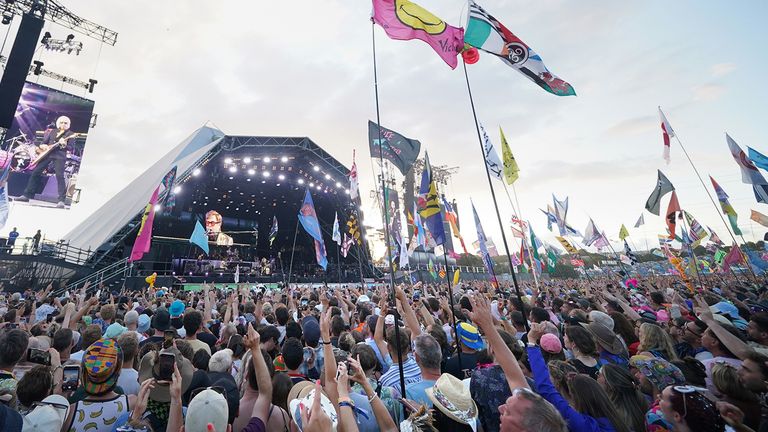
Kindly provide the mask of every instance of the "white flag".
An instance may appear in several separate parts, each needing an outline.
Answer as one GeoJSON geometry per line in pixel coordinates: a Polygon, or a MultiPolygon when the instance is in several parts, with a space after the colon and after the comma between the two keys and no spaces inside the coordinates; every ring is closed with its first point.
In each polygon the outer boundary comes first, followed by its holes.
{"type": "Polygon", "coordinates": [[[400,246],[399,267],[402,269],[409,265],[409,254],[407,246],[404,240],[404,238],[401,242],[400,246]]]}
{"type": "Polygon", "coordinates": [[[359,193],[359,188],[357,172],[354,150],[353,151],[353,163],[349,173],[349,179],[350,183],[349,194],[351,199],[354,200],[358,197],[359,193]]]}
{"type": "Polygon", "coordinates": [[[234,283],[237,284],[239,283],[239,263],[236,267],[236,270],[234,274],[234,283]]]}
{"type": "Polygon", "coordinates": [[[503,165],[491,141],[482,124],[479,124],[483,141],[485,160],[488,170],[492,177],[503,181],[503,165]]]}
{"type": "Polygon", "coordinates": [[[340,247],[342,244],[342,240],[340,232],[338,218],[338,214],[336,213],[333,227],[332,240],[335,241],[340,247]]]}

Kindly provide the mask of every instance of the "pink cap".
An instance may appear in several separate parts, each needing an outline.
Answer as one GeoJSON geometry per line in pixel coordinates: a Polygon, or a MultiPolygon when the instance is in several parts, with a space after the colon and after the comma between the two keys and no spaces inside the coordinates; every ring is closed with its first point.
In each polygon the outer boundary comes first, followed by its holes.
{"type": "Polygon", "coordinates": [[[553,354],[561,353],[562,349],[562,345],[559,339],[555,334],[547,333],[542,335],[539,342],[540,345],[543,350],[553,354]]]}

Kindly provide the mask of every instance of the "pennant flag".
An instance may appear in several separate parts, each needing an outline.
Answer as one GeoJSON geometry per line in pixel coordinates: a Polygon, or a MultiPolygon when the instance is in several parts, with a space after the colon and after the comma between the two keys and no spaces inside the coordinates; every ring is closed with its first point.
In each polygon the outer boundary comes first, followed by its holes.
{"type": "Polygon", "coordinates": [[[558,241],[564,248],[569,254],[577,254],[578,250],[571,245],[571,243],[566,239],[563,237],[557,236],[555,237],[558,241]]]}
{"type": "Polygon", "coordinates": [[[663,135],[664,148],[663,155],[665,161],[668,165],[670,162],[670,138],[675,137],[674,131],[670,125],[663,112],[660,107],[658,109],[661,123],[661,127],[663,135]]]}
{"type": "Polygon", "coordinates": [[[359,194],[359,187],[357,170],[355,158],[355,150],[353,150],[353,162],[348,176],[350,184],[349,193],[351,199],[354,200],[358,198],[359,194]]]}
{"type": "Polygon", "coordinates": [[[573,87],[549,71],[544,64],[541,57],[497,20],[476,3],[470,0],[469,21],[463,40],[468,44],[496,56],[505,63],[518,71],[545,90],[557,96],[563,96],[576,95],[573,87]]]}
{"type": "Polygon", "coordinates": [[[529,233],[530,234],[531,250],[532,255],[534,259],[538,261],[540,260],[540,256],[538,251],[540,244],[533,231],[531,227],[529,233]]]}
{"type": "Polygon", "coordinates": [[[583,260],[579,259],[571,259],[570,263],[571,263],[572,266],[580,267],[584,267],[585,266],[585,262],[583,260]]]}
{"type": "Polygon", "coordinates": [[[234,283],[237,284],[239,283],[240,279],[239,263],[236,267],[236,270],[234,274],[234,283]]]}
{"type": "Polygon", "coordinates": [[[363,242],[359,226],[357,217],[355,211],[352,211],[346,225],[347,225],[347,231],[352,239],[356,242],[359,246],[363,244],[363,242]]]}
{"type": "Polygon", "coordinates": [[[443,223],[437,190],[436,183],[432,177],[431,167],[429,161],[428,156],[425,152],[425,163],[419,192],[418,201],[419,213],[426,225],[434,240],[436,245],[441,245],[445,243],[445,233],[443,227],[443,223]]]}
{"type": "Polygon", "coordinates": [[[675,190],[675,188],[663,173],[659,169],[656,187],[654,189],[648,199],[645,206],[646,210],[658,216],[660,211],[660,201],[663,196],[670,192],[675,190]]]}
{"type": "Polygon", "coordinates": [[[733,158],[740,168],[742,176],[742,182],[752,185],[757,202],[762,203],[768,203],[768,182],[758,170],[754,164],[747,156],[734,140],[726,133],[726,140],[733,158]]]}
{"type": "Polygon", "coordinates": [[[544,210],[540,209],[540,211],[544,213],[547,217],[547,229],[552,232],[552,225],[557,223],[557,220],[554,214],[554,209],[549,205],[547,205],[547,210],[544,210]]]}
{"type": "Polygon", "coordinates": [[[587,228],[585,229],[585,233],[583,238],[585,246],[590,246],[594,243],[601,237],[601,233],[599,232],[591,218],[590,219],[587,228]]]}
{"type": "Polygon", "coordinates": [[[670,200],[666,214],[667,224],[668,230],[670,235],[669,239],[674,239],[675,235],[677,212],[681,211],[677,197],[676,192],[672,190],[672,195],[670,200]]]}
{"type": "Polygon", "coordinates": [[[507,141],[501,127],[499,127],[500,132],[502,152],[504,175],[507,184],[513,184],[519,177],[519,168],[507,141]]]}
{"type": "Polygon", "coordinates": [[[498,284],[493,267],[493,262],[488,250],[486,242],[487,238],[482,227],[479,217],[472,201],[471,202],[473,214],[476,227],[478,243],[480,251],[481,258],[485,266],[488,273],[491,277],[492,285],[497,288],[498,284]]]}
{"type": "Polygon", "coordinates": [[[174,186],[176,178],[177,172],[177,166],[174,166],[165,176],[161,182],[165,189],[165,198],[162,206],[164,214],[170,214],[175,206],[176,199],[176,195],[174,191],[174,186]]]}
{"type": "Polygon", "coordinates": [[[445,268],[443,267],[441,267],[438,272],[438,275],[440,279],[444,279],[445,278],[447,274],[445,268]]]}
{"type": "Polygon", "coordinates": [[[748,148],[748,156],[751,161],[758,167],[764,170],[768,170],[768,157],[764,155],[750,147],[746,147],[748,148]]]}
{"type": "Polygon", "coordinates": [[[392,130],[383,127],[379,127],[376,123],[369,121],[369,143],[371,156],[374,158],[381,156],[392,163],[400,170],[403,175],[406,175],[413,165],[419,154],[421,146],[420,142],[417,140],[410,139],[392,130]]]}
{"type": "Polygon", "coordinates": [[[447,201],[444,195],[442,195],[442,199],[446,218],[448,221],[452,230],[453,236],[458,238],[465,254],[468,253],[466,249],[464,241],[459,229],[458,222],[458,217],[452,206],[450,202],[447,201]]]}
{"type": "Polygon", "coordinates": [[[278,221],[276,217],[277,216],[273,216],[273,220],[271,228],[269,234],[269,242],[270,248],[277,236],[278,230],[278,221]]]}
{"type": "Polygon", "coordinates": [[[434,268],[434,264],[431,257],[430,256],[428,263],[428,268],[427,266],[428,271],[433,278],[433,279],[437,280],[437,276],[438,276],[434,268]]]}
{"type": "Polygon", "coordinates": [[[209,247],[208,238],[205,230],[203,226],[198,219],[196,223],[192,233],[189,239],[189,242],[196,245],[202,249],[207,256],[209,253],[209,247]]]}
{"type": "Polygon", "coordinates": [[[763,226],[768,227],[768,216],[754,210],[751,210],[751,215],[750,219],[754,221],[763,226]]]}
{"type": "Polygon", "coordinates": [[[610,244],[604,232],[597,238],[598,239],[594,242],[594,246],[599,249],[604,247],[608,247],[610,244]]]}
{"type": "Polygon", "coordinates": [[[626,255],[629,259],[632,266],[636,265],[638,262],[637,258],[635,254],[630,248],[626,240],[622,240],[624,241],[624,250],[626,255]]]}
{"type": "Polygon", "coordinates": [[[419,39],[431,46],[440,57],[454,70],[458,64],[457,56],[464,48],[464,30],[450,25],[420,6],[408,0],[373,0],[373,20],[382,27],[391,39],[400,40],[406,40],[419,39]]]}
{"type": "Polygon", "coordinates": [[[340,246],[342,245],[342,240],[339,226],[338,215],[336,212],[333,226],[332,239],[335,242],[340,246]]]}
{"type": "Polygon", "coordinates": [[[635,228],[639,228],[640,226],[644,225],[644,216],[642,213],[634,226],[635,228]]]}
{"type": "Polygon", "coordinates": [[[561,236],[566,235],[566,228],[565,230],[566,223],[566,219],[568,208],[568,197],[564,201],[560,201],[552,194],[554,206],[555,215],[560,234],[561,236]]]}
{"type": "Polygon", "coordinates": [[[696,243],[701,241],[708,235],[707,232],[695,218],[687,212],[683,210],[683,214],[690,228],[689,235],[692,243],[696,243]]]}
{"type": "Polygon", "coordinates": [[[131,262],[141,259],[145,253],[149,252],[151,241],[153,224],[155,216],[155,208],[157,204],[160,185],[154,191],[149,202],[146,206],[143,214],[140,227],[135,240],[133,246],[129,260],[131,262]]]}
{"type": "Polygon", "coordinates": [[[737,227],[737,214],[732,205],[728,202],[729,197],[726,193],[714,179],[710,176],[711,182],[714,188],[719,201],[723,212],[728,218],[732,229],[737,236],[742,234],[741,230],[737,227]]]}
{"type": "Polygon", "coordinates": [[[512,215],[511,220],[511,230],[514,238],[518,238],[525,239],[525,233],[528,229],[528,224],[524,221],[520,219],[515,215],[512,215]],[[516,225],[520,228],[516,228],[515,226],[516,225]]]}
{"type": "Polygon", "coordinates": [[[343,234],[343,240],[341,249],[341,253],[344,258],[346,258],[350,249],[354,242],[354,238],[350,237],[346,232],[344,233],[343,234]]]}
{"type": "Polygon", "coordinates": [[[479,126],[483,142],[484,153],[486,166],[491,176],[498,180],[502,180],[503,169],[503,165],[491,141],[482,124],[480,122],[479,126]]]}
{"type": "Polygon", "coordinates": [[[311,195],[308,188],[306,189],[305,196],[302,206],[298,214],[299,221],[304,229],[314,240],[315,252],[317,264],[321,266],[325,271],[327,267],[327,262],[326,251],[319,223],[311,195]]]}
{"type": "Polygon", "coordinates": [[[629,233],[627,229],[623,223],[620,228],[619,235],[619,239],[623,241],[628,237],[629,237],[629,233]]]}
{"type": "Polygon", "coordinates": [[[422,223],[421,217],[418,212],[417,204],[414,202],[414,234],[417,240],[417,245],[424,247],[426,247],[427,243],[426,235],[426,231],[422,223]]]}
{"type": "Polygon", "coordinates": [[[711,242],[721,246],[724,244],[719,237],[711,228],[707,226],[707,228],[710,234],[710,240],[711,242]]]}
{"type": "Polygon", "coordinates": [[[723,260],[724,258],[727,254],[724,250],[720,249],[718,249],[715,253],[713,257],[714,262],[718,264],[718,265],[722,265],[723,260]]]}
{"type": "Polygon", "coordinates": [[[456,269],[454,273],[453,280],[453,284],[454,286],[458,284],[460,277],[460,270],[458,269],[456,269]]]}
{"type": "Polygon", "coordinates": [[[745,263],[744,256],[741,251],[738,245],[734,243],[730,251],[723,257],[722,264],[724,271],[730,270],[730,267],[736,265],[740,264],[745,263]]]}

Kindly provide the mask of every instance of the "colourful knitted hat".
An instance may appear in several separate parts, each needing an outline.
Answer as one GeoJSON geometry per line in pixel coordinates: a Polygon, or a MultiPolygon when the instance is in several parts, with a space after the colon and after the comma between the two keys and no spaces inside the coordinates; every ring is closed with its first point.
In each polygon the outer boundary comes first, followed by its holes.
{"type": "Polygon", "coordinates": [[[279,355],[274,359],[273,364],[275,372],[284,372],[288,371],[286,366],[282,355],[279,355]]]}
{"type": "Polygon", "coordinates": [[[105,393],[113,389],[116,384],[122,365],[123,357],[122,352],[114,339],[100,339],[90,345],[84,354],[82,362],[84,373],[83,379],[85,391],[90,394],[97,395],[105,393]]]}

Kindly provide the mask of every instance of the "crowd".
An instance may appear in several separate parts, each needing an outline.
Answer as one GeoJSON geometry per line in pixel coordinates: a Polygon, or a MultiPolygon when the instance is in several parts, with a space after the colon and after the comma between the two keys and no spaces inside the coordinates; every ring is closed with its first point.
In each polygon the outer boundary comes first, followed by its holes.
{"type": "Polygon", "coordinates": [[[670,277],[651,278],[629,286],[611,279],[549,281],[521,286],[520,296],[513,287],[471,281],[454,287],[450,298],[447,285],[399,285],[393,294],[388,287],[312,287],[299,285],[274,291],[252,286],[208,287],[196,292],[150,287],[134,292],[109,292],[98,286],[51,295],[51,287],[41,292],[1,293],[0,309],[0,431],[170,431],[174,432],[339,431],[563,432],[768,431],[768,297],[762,282],[717,277],[694,293],[670,277]]]}

